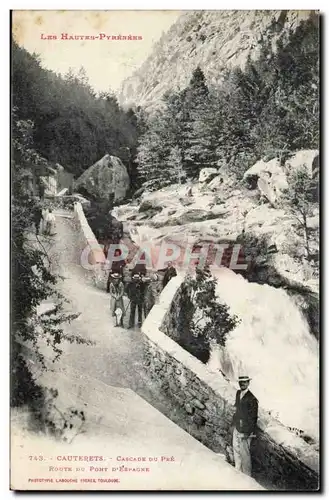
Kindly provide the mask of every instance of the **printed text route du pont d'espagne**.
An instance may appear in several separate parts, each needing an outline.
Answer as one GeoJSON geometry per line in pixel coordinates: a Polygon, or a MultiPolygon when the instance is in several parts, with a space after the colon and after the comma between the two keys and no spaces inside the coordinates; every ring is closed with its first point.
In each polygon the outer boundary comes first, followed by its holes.
{"type": "Polygon", "coordinates": [[[43,40],[93,40],[122,41],[141,40],[144,38],[140,35],[131,35],[133,34],[125,35],[109,35],[104,33],[100,33],[97,35],[82,35],[66,33],[61,33],[60,35],[52,34],[46,34],[42,33],[40,37],[43,40]]]}
{"type": "MultiPolygon", "coordinates": [[[[28,483],[79,483],[103,483],[120,483],[120,477],[102,477],[102,473],[111,474],[112,472],[121,473],[131,472],[144,473],[150,473],[149,463],[159,462],[166,463],[176,463],[175,456],[151,456],[147,457],[143,456],[132,456],[125,457],[120,455],[116,457],[116,463],[109,466],[106,462],[111,461],[112,463],[112,458],[108,458],[101,456],[57,456],[54,460],[60,464],[46,466],[49,472],[63,472],[96,473],[97,478],[91,477],[62,477],[58,478],[41,476],[37,477],[28,478],[28,483]],[[94,462],[105,462],[105,467],[103,464],[89,465],[94,462]],[[85,466],[84,462],[90,463],[85,466]],[[79,465],[75,466],[78,461],[79,465]],[[75,462],[74,466],[71,462],[75,462]],[[71,464],[66,464],[67,461],[71,464]],[[100,478],[97,473],[100,473],[100,478]]],[[[29,456],[29,460],[33,461],[42,462],[52,461],[54,457],[45,457],[41,455],[37,456],[29,456]]]]}

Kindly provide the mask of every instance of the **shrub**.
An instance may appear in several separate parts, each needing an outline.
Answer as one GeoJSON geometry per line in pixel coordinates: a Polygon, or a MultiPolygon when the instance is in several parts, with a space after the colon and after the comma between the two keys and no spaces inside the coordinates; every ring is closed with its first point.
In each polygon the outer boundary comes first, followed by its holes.
{"type": "Polygon", "coordinates": [[[180,338],[178,342],[182,347],[195,356],[204,363],[208,362],[210,355],[210,341],[214,339],[218,345],[225,346],[226,336],[238,324],[239,320],[235,315],[230,315],[228,306],[219,302],[216,293],[217,280],[211,274],[207,267],[203,270],[197,268],[195,277],[190,275],[188,276],[183,284],[180,299],[180,312],[178,326],[180,338]]]}
{"type": "Polygon", "coordinates": [[[42,174],[48,163],[33,147],[33,125],[30,121],[18,120],[14,109],[12,133],[12,159],[11,172],[12,176],[11,221],[12,250],[11,255],[12,288],[11,293],[11,407],[28,406],[33,417],[43,407],[44,391],[36,382],[26,359],[26,349],[32,349],[34,366],[39,365],[42,372],[48,368],[46,361],[55,362],[60,356],[62,352],[61,348],[63,341],[89,344],[90,342],[73,335],[65,333],[63,325],[77,318],[80,314],[69,314],[65,306],[68,301],[58,290],[59,276],[53,274],[49,257],[42,243],[38,236],[32,237],[31,231],[34,226],[36,209],[40,207],[40,202],[36,200],[31,185],[26,179],[42,174]],[[37,307],[51,296],[54,303],[52,307],[42,314],[37,314],[37,307]],[[39,341],[41,337],[51,349],[52,360],[41,350],[39,341]]]}

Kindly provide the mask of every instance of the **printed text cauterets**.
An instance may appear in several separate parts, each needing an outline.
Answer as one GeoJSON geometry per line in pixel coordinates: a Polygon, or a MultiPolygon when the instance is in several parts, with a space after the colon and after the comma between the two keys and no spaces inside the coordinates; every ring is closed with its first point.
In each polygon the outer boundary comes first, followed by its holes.
{"type": "Polygon", "coordinates": [[[83,461],[87,462],[98,461],[104,461],[104,457],[102,456],[68,456],[62,455],[64,456],[57,456],[56,459],[58,461],[83,461]]]}

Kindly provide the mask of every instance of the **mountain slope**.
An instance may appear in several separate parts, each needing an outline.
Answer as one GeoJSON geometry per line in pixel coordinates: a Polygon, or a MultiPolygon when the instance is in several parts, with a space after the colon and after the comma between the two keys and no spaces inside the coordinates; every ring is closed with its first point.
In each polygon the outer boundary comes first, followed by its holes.
{"type": "Polygon", "coordinates": [[[154,47],[153,52],[139,69],[129,78],[123,82],[119,97],[120,103],[124,105],[141,105],[147,108],[153,108],[159,106],[159,100],[166,91],[173,89],[183,88],[187,85],[193,71],[197,66],[201,67],[209,83],[219,83],[225,70],[229,68],[238,66],[243,68],[249,55],[255,60],[265,43],[269,42],[273,51],[279,38],[285,39],[290,30],[294,31],[302,20],[312,17],[316,20],[317,16],[316,11],[283,11],[277,10],[255,11],[193,11],[184,13],[154,47]]]}

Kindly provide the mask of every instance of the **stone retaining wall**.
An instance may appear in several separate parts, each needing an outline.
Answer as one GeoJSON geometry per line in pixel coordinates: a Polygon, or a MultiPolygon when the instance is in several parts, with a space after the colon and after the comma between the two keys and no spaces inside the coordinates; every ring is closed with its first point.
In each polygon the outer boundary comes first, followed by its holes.
{"type": "MultiPolygon", "coordinates": [[[[159,303],[154,306],[142,326],[143,338],[145,349],[145,363],[151,376],[159,384],[159,389],[167,393],[186,414],[186,430],[208,447],[218,453],[226,453],[227,446],[232,444],[230,426],[232,420],[236,390],[231,383],[219,374],[211,372],[205,365],[178,345],[174,340],[160,330],[163,326],[168,329],[168,309],[179,293],[182,277],[177,277],[172,279],[160,296],[159,303]]],[[[258,435],[253,444],[253,474],[263,485],[277,489],[292,490],[314,490],[318,489],[319,459],[317,450],[290,431],[260,408],[259,410],[258,435]]]]}
{"type": "Polygon", "coordinates": [[[106,261],[104,253],[88,223],[83,210],[82,205],[77,201],[74,205],[74,212],[76,229],[79,235],[80,247],[79,257],[81,266],[86,270],[90,272],[95,283],[99,288],[104,288],[106,281],[107,272],[105,268],[105,261],[106,261]]]}

